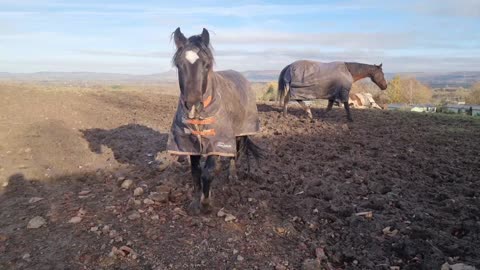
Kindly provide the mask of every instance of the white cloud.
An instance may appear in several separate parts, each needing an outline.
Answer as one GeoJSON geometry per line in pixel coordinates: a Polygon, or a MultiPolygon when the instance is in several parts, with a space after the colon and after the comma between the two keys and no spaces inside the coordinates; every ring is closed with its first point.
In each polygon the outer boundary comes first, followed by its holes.
{"type": "Polygon", "coordinates": [[[465,17],[469,17],[480,18],[480,0],[424,0],[414,5],[415,11],[424,14],[436,16],[442,16],[465,17]]]}
{"type": "Polygon", "coordinates": [[[131,4],[119,4],[85,3],[81,4],[75,3],[66,3],[46,2],[42,4],[35,4],[29,1],[24,5],[20,5],[21,9],[18,9],[18,5],[8,8],[0,12],[0,15],[17,15],[21,16],[25,14],[58,14],[81,15],[125,15],[123,16],[135,15],[139,13],[149,15],[202,15],[225,16],[246,17],[259,16],[288,15],[293,13],[297,14],[315,14],[325,12],[343,12],[349,10],[358,10],[368,8],[368,6],[362,5],[358,5],[353,2],[346,2],[331,4],[251,4],[224,6],[226,5],[197,6],[159,7],[159,5],[131,4]]]}
{"type": "Polygon", "coordinates": [[[0,14],[0,53],[2,57],[1,71],[29,69],[80,70],[138,72],[150,73],[170,68],[170,59],[174,51],[169,35],[179,24],[186,33],[199,34],[203,26],[209,29],[217,60],[218,68],[253,69],[273,69],[298,59],[358,61],[373,63],[384,61],[386,68],[396,71],[479,69],[479,58],[470,56],[480,55],[480,31],[473,31],[475,24],[469,22],[480,15],[480,0],[427,0],[396,2],[364,0],[335,2],[331,4],[258,4],[257,0],[238,1],[233,4],[207,0],[197,1],[189,7],[177,6],[173,3],[167,7],[141,2],[137,4],[95,2],[91,0],[84,2],[74,2],[62,0],[0,0],[2,7],[0,14]],[[225,27],[225,16],[234,27],[225,27]],[[311,23],[301,19],[317,16],[311,23]],[[343,13],[356,14],[355,18],[345,17],[343,13]],[[18,61],[19,56],[27,56],[31,58],[18,61]],[[373,14],[378,11],[378,20],[373,14]],[[340,19],[332,19],[332,14],[340,19]],[[395,15],[391,20],[389,14],[395,15]]]}
{"type": "Polygon", "coordinates": [[[225,31],[217,31],[217,35],[214,40],[216,44],[276,44],[279,46],[287,45],[314,46],[321,48],[323,46],[345,48],[401,48],[409,45],[413,39],[413,35],[409,33],[363,33],[359,32],[329,33],[313,33],[309,34],[305,33],[274,32],[268,31],[240,31],[234,29],[225,31]]]}

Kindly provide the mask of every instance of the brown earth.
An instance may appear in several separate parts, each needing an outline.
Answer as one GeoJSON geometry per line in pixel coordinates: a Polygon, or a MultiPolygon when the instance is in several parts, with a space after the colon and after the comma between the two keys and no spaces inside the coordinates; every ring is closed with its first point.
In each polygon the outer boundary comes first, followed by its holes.
{"type": "Polygon", "coordinates": [[[463,263],[480,268],[480,120],[469,117],[366,110],[353,110],[354,123],[346,123],[343,110],[337,109],[324,118],[322,109],[313,110],[316,122],[310,123],[299,108],[292,108],[288,118],[279,118],[279,109],[271,105],[259,104],[262,132],[252,139],[265,150],[266,156],[249,176],[242,169],[239,181],[227,183],[224,171],[215,179],[213,190],[215,210],[211,215],[192,217],[185,214],[184,210],[189,201],[190,177],[188,162],[172,162],[165,170],[165,151],[166,138],[176,105],[176,98],[153,91],[34,90],[8,86],[0,91],[0,269],[334,269],[439,269],[443,263],[463,263]],[[42,216],[47,223],[36,229],[27,229],[27,225],[34,216],[42,216]],[[237,219],[228,223],[216,214],[222,208],[237,219]],[[120,186],[127,179],[133,180],[133,186],[125,190],[120,186]],[[135,187],[142,187],[144,194],[137,196],[132,195],[135,187]],[[72,217],[79,217],[79,223],[68,223],[72,217]],[[34,196],[44,199],[29,202],[34,196]]]}

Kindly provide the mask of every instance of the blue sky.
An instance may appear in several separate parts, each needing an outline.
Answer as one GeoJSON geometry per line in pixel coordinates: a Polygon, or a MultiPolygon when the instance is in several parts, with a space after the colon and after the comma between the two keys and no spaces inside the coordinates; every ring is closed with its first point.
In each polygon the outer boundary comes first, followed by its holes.
{"type": "Polygon", "coordinates": [[[175,49],[170,35],[179,25],[186,36],[199,34],[203,27],[209,29],[216,59],[216,70],[226,69],[247,70],[272,69],[277,70],[297,59],[309,59],[323,61],[353,61],[369,63],[384,63],[384,70],[388,72],[437,71],[480,71],[480,0],[425,0],[383,1],[361,0],[339,1],[265,1],[251,0],[223,1],[203,0],[189,1],[99,0],[69,1],[62,0],[0,0],[0,72],[78,71],[148,74],[171,70],[170,59],[175,49]]]}

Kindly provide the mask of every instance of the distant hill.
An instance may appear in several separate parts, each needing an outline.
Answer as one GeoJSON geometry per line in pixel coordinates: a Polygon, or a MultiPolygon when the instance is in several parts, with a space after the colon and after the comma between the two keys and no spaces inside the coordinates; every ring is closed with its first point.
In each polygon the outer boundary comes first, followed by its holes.
{"type": "Polygon", "coordinates": [[[467,88],[471,86],[475,83],[480,81],[480,72],[476,71],[466,71],[464,72],[424,72],[406,73],[386,74],[387,78],[389,79],[396,75],[406,76],[410,76],[414,77],[421,82],[433,88],[459,87],[467,88]]]}
{"type": "Polygon", "coordinates": [[[255,70],[253,71],[245,71],[241,73],[245,75],[245,77],[251,81],[256,82],[276,81],[278,78],[280,71],[274,70],[255,70]]]}
{"type": "MultiPolygon", "coordinates": [[[[173,83],[177,81],[177,71],[172,69],[166,72],[147,75],[139,75],[108,73],[82,72],[48,72],[26,73],[12,73],[0,72],[0,80],[30,81],[72,83],[77,82],[121,83],[173,83]]],[[[463,87],[468,88],[474,83],[480,81],[480,71],[467,71],[463,72],[421,72],[399,73],[385,73],[387,81],[397,75],[414,77],[423,83],[435,88],[456,87],[463,87]]],[[[273,70],[251,70],[242,72],[251,82],[264,82],[275,81],[278,79],[279,71],[273,70]]]]}
{"type": "Polygon", "coordinates": [[[130,74],[108,73],[84,72],[48,72],[26,73],[12,73],[0,72],[0,80],[30,81],[51,82],[62,82],[69,83],[88,82],[111,83],[171,83],[177,81],[177,74],[175,70],[171,70],[166,72],[146,75],[134,75],[130,74]]]}
{"type": "MultiPolygon", "coordinates": [[[[468,88],[476,82],[480,82],[480,71],[468,71],[464,72],[414,72],[406,73],[408,72],[398,73],[386,73],[385,75],[387,80],[391,79],[397,75],[414,77],[421,82],[433,88],[460,87],[468,88]]],[[[242,73],[250,80],[255,82],[261,81],[265,82],[270,81],[277,81],[280,71],[266,70],[260,70],[258,71],[246,71],[242,73]]]]}

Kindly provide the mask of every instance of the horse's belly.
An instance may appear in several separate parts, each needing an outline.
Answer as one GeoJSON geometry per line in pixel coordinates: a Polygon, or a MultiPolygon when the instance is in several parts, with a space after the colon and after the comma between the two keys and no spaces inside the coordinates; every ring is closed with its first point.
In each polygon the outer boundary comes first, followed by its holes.
{"type": "Polygon", "coordinates": [[[341,87],[334,87],[334,88],[322,85],[313,85],[301,87],[295,87],[294,85],[290,87],[291,99],[296,100],[300,100],[323,99],[336,99],[340,100],[344,102],[348,101],[348,90],[341,87]]]}

